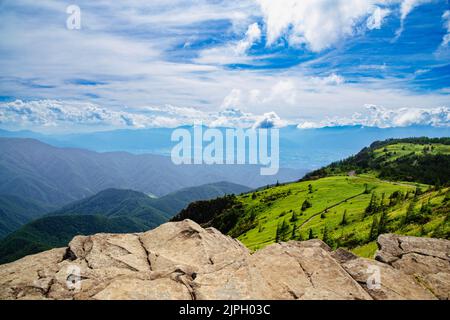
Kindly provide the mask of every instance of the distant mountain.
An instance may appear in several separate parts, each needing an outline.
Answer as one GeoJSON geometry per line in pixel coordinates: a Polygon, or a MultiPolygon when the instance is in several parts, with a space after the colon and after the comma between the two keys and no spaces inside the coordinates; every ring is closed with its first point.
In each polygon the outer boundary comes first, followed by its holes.
{"type": "MultiPolygon", "coordinates": [[[[450,127],[417,126],[386,128],[355,126],[341,126],[312,129],[299,129],[295,126],[288,126],[280,129],[280,166],[299,169],[304,172],[317,169],[330,163],[355,154],[364,147],[377,140],[382,140],[392,138],[406,138],[416,136],[441,137],[450,136],[450,127]]],[[[14,132],[8,131],[0,132],[0,136],[9,137],[34,138],[52,145],[62,147],[73,147],[87,149],[99,152],[125,151],[137,154],[149,153],[168,156],[173,145],[170,138],[173,129],[167,128],[149,128],[134,130],[118,130],[87,133],[65,134],[54,134],[46,135],[29,131],[20,131],[14,132]]],[[[192,130],[190,126],[183,127],[192,130]]],[[[226,128],[217,128],[222,131],[226,128]]]]}
{"type": "Polygon", "coordinates": [[[211,199],[228,194],[239,194],[249,191],[249,188],[239,185],[226,182],[219,182],[202,186],[183,189],[160,198],[152,198],[143,193],[131,190],[107,189],[85,199],[74,202],[55,211],[42,218],[27,224],[11,234],[0,242],[0,263],[12,261],[26,255],[57,247],[65,246],[70,239],[77,235],[90,235],[95,233],[104,232],[124,233],[145,231],[156,227],[166,222],[176,213],[194,201],[211,199]]]}
{"type": "Polygon", "coordinates": [[[33,254],[53,248],[65,246],[75,235],[90,235],[98,233],[130,233],[148,230],[147,227],[143,225],[137,220],[127,217],[121,217],[111,218],[95,215],[84,215],[82,216],[54,216],[44,217],[27,224],[8,236],[0,242],[0,264],[10,262],[18,259],[29,254],[33,254]]]}
{"type": "Polygon", "coordinates": [[[108,217],[114,217],[125,216],[139,218],[146,225],[150,228],[157,226],[165,222],[191,202],[201,200],[208,200],[228,194],[239,194],[250,191],[250,188],[240,185],[227,182],[220,182],[218,183],[208,184],[196,187],[185,188],[160,198],[153,198],[143,193],[131,190],[109,189],[100,192],[93,196],[77,201],[65,206],[60,209],[49,214],[50,215],[100,215],[108,217]]]}
{"type": "Polygon", "coordinates": [[[7,195],[0,195],[0,239],[19,228],[23,225],[43,215],[53,208],[31,201],[27,200],[17,196],[7,195]]]}
{"type": "Polygon", "coordinates": [[[136,218],[149,229],[153,228],[165,222],[170,218],[170,214],[161,211],[153,206],[154,200],[143,193],[131,190],[108,189],[98,193],[93,196],[83,199],[67,205],[56,211],[49,214],[49,216],[64,215],[64,216],[73,215],[100,215],[109,218],[121,217],[123,216],[136,218]]]}
{"type": "Polygon", "coordinates": [[[153,203],[153,206],[164,212],[169,213],[171,217],[191,203],[200,200],[207,200],[226,195],[234,194],[238,195],[239,194],[245,193],[251,190],[250,188],[240,185],[228,182],[220,182],[218,183],[208,184],[196,187],[185,188],[160,198],[156,199],[152,199],[153,203]]]}
{"type": "Polygon", "coordinates": [[[0,138],[0,194],[4,193],[16,195],[29,199],[59,206],[93,195],[98,192],[109,188],[130,189],[158,196],[162,196],[183,188],[224,181],[245,185],[254,188],[280,181],[289,181],[299,179],[304,175],[305,171],[286,169],[281,169],[277,176],[260,176],[259,166],[241,165],[231,165],[227,166],[187,165],[178,166],[173,164],[170,158],[161,156],[149,155],[135,155],[124,152],[99,153],[87,150],[67,148],[58,148],[32,139],[0,138]]]}

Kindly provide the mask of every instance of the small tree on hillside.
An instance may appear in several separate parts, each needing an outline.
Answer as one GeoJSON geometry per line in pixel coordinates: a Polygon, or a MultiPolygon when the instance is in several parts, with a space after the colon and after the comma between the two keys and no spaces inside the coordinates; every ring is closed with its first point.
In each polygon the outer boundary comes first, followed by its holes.
{"type": "Polygon", "coordinates": [[[346,218],[347,212],[347,210],[344,210],[344,211],[341,222],[340,223],[341,226],[344,226],[348,224],[347,217],[346,218]]]}
{"type": "Polygon", "coordinates": [[[290,222],[294,222],[298,221],[298,217],[295,211],[292,211],[292,215],[290,221],[290,222]]]}
{"type": "Polygon", "coordinates": [[[324,242],[331,247],[332,246],[331,243],[332,242],[330,237],[329,234],[327,226],[325,226],[323,230],[323,239],[322,237],[323,242],[324,242]]]}
{"type": "Polygon", "coordinates": [[[388,230],[387,229],[388,216],[387,211],[386,209],[383,209],[378,226],[378,232],[377,236],[381,234],[387,233],[388,230]]]}
{"type": "Polygon", "coordinates": [[[376,239],[378,235],[378,221],[376,216],[374,216],[373,219],[371,227],[369,234],[369,241],[371,241],[376,240],[376,239]]]}
{"type": "Polygon", "coordinates": [[[365,210],[366,215],[370,215],[376,212],[377,206],[377,197],[375,193],[376,192],[373,192],[370,200],[369,204],[365,210]]]}
{"type": "Polygon", "coordinates": [[[314,239],[315,237],[312,229],[310,227],[309,231],[308,240],[314,239]]]}
{"type": "Polygon", "coordinates": [[[408,224],[414,220],[415,218],[415,212],[416,198],[412,200],[407,209],[405,217],[403,223],[404,225],[408,224]]]}
{"type": "Polygon", "coordinates": [[[301,207],[301,211],[306,211],[307,209],[312,207],[312,205],[309,201],[308,199],[305,199],[301,207]]]}
{"type": "Polygon", "coordinates": [[[298,239],[297,238],[297,232],[296,234],[297,230],[297,225],[294,224],[291,235],[291,239],[294,240],[298,239]]]}
{"type": "Polygon", "coordinates": [[[313,192],[313,188],[311,184],[308,185],[308,190],[309,194],[312,194],[313,192]]]}

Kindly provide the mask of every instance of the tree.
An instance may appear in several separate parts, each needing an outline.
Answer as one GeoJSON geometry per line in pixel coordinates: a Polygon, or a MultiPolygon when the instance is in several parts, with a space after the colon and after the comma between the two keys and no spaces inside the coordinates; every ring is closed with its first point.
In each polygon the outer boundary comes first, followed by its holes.
{"type": "Polygon", "coordinates": [[[295,211],[292,211],[292,215],[290,221],[291,222],[296,222],[298,219],[298,217],[295,211]]]}
{"type": "Polygon", "coordinates": [[[258,197],[257,196],[256,193],[254,192],[251,197],[253,201],[254,200],[258,197]]]}
{"type": "Polygon", "coordinates": [[[347,210],[344,210],[344,211],[341,222],[340,221],[340,225],[344,226],[348,224],[347,217],[346,218],[347,212],[347,210]]]}
{"type": "Polygon", "coordinates": [[[326,244],[330,245],[331,241],[331,240],[329,235],[327,226],[325,226],[323,230],[323,239],[322,239],[326,244]]]}
{"type": "Polygon", "coordinates": [[[281,226],[280,222],[278,222],[276,232],[275,242],[278,243],[280,242],[280,234],[281,226]]]}
{"type": "Polygon", "coordinates": [[[365,182],[364,187],[365,187],[364,194],[369,194],[369,192],[370,192],[368,188],[368,184],[366,183],[365,182]]]}
{"type": "Polygon", "coordinates": [[[385,209],[383,209],[378,226],[378,232],[377,236],[384,233],[387,233],[387,227],[388,217],[387,210],[385,209]]]}
{"type": "Polygon", "coordinates": [[[312,207],[312,205],[309,201],[308,199],[305,199],[301,207],[301,211],[306,211],[307,209],[312,207]]]}
{"type": "Polygon", "coordinates": [[[377,208],[377,197],[375,193],[376,192],[373,192],[370,200],[369,204],[365,210],[366,215],[370,215],[376,212],[377,208]]]}
{"type": "Polygon", "coordinates": [[[373,219],[369,235],[369,241],[371,241],[376,240],[376,239],[378,235],[378,221],[376,216],[374,216],[373,219]]]}
{"type": "Polygon", "coordinates": [[[291,235],[291,239],[294,240],[296,240],[297,236],[296,232],[297,230],[297,225],[294,224],[291,235]]]}
{"type": "Polygon", "coordinates": [[[311,184],[308,185],[308,190],[309,194],[312,194],[313,192],[313,188],[311,184]]]}
{"type": "Polygon", "coordinates": [[[308,240],[314,239],[315,237],[312,229],[310,227],[309,231],[308,240]]]}
{"type": "Polygon", "coordinates": [[[415,212],[416,198],[414,198],[410,203],[407,209],[406,214],[404,220],[404,225],[405,225],[411,222],[415,219],[415,212]]]}
{"type": "Polygon", "coordinates": [[[277,243],[279,242],[288,240],[288,236],[289,226],[286,222],[285,218],[282,222],[283,223],[278,223],[276,233],[276,237],[275,239],[277,243]]]}

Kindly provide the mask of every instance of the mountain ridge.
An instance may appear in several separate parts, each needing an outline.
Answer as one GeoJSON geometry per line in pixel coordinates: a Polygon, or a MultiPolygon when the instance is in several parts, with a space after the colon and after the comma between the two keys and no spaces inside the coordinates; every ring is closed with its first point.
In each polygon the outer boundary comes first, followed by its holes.
{"type": "Polygon", "coordinates": [[[251,190],[244,186],[226,182],[221,182],[183,189],[158,199],[154,199],[143,193],[132,190],[106,189],[94,195],[65,206],[38,219],[24,224],[15,230],[0,241],[0,263],[10,262],[18,258],[52,248],[66,245],[69,240],[76,235],[103,232],[109,232],[124,233],[145,231],[156,227],[166,222],[178,211],[192,201],[200,199],[207,199],[221,196],[225,194],[245,192],[251,190]]]}
{"type": "Polygon", "coordinates": [[[156,155],[135,155],[125,152],[114,152],[102,153],[81,149],[54,147],[34,139],[0,138],[0,194],[5,193],[21,196],[28,199],[56,206],[61,206],[86,197],[109,188],[131,189],[160,196],[185,188],[223,181],[227,181],[243,185],[247,185],[252,188],[274,183],[278,180],[285,181],[299,179],[303,174],[299,171],[282,168],[278,176],[259,176],[259,166],[244,165],[224,166],[190,165],[178,166],[173,164],[170,158],[156,155]]]}

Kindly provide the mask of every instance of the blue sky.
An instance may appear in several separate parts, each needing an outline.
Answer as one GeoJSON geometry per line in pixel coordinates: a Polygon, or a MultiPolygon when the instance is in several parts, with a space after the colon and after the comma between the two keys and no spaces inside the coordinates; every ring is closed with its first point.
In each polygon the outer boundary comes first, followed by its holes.
{"type": "Polygon", "coordinates": [[[448,126],[450,121],[450,8],[448,0],[208,0],[96,1],[2,0],[0,6],[0,126],[6,128],[28,128],[46,131],[91,130],[110,128],[172,127],[199,121],[215,126],[249,126],[264,122],[279,126],[294,124],[304,128],[332,125],[359,124],[384,127],[418,124],[448,126]],[[81,30],[66,29],[67,7],[72,4],[79,5],[81,12],[81,30]]]}

